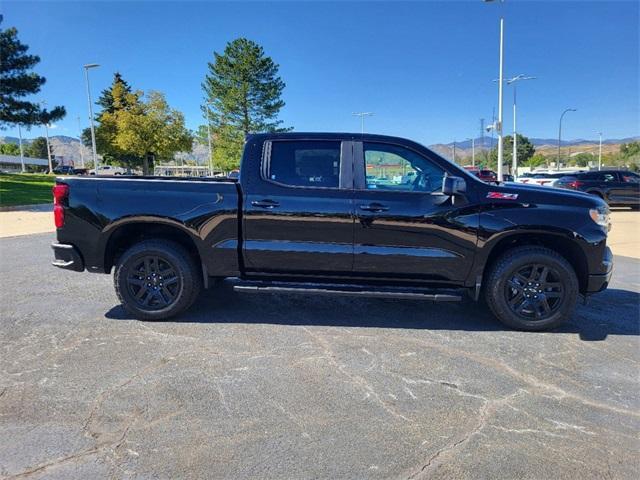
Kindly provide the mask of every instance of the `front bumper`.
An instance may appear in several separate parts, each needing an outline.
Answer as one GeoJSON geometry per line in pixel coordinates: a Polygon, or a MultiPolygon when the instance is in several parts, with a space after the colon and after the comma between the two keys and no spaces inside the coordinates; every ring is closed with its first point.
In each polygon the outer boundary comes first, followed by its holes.
{"type": "Polygon", "coordinates": [[[605,253],[603,257],[601,268],[606,273],[593,274],[589,275],[586,294],[590,294],[600,292],[607,288],[613,272],[613,255],[610,248],[606,247],[605,253]]]}
{"type": "Polygon", "coordinates": [[[79,272],[84,271],[84,262],[78,251],[73,245],[57,243],[53,243],[51,246],[54,252],[55,259],[51,265],[61,268],[79,272]]]}

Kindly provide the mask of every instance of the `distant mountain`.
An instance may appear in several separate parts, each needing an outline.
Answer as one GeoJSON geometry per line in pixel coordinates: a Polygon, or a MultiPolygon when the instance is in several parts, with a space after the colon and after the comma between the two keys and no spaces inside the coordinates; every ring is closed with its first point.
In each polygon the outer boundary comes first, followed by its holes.
{"type": "MultiPolygon", "coordinates": [[[[91,158],[91,149],[81,145],[79,139],[62,135],[50,136],[50,141],[56,157],[62,157],[65,163],[72,161],[76,166],[81,164],[81,151],[85,159],[91,158]]],[[[177,161],[195,160],[196,164],[205,164],[207,160],[208,150],[206,145],[195,143],[192,152],[178,154],[176,157],[177,161]]],[[[578,139],[574,140],[562,140],[562,147],[571,147],[575,154],[581,151],[596,152],[598,145],[598,139],[594,140],[578,139]]],[[[631,137],[620,139],[603,139],[604,152],[618,151],[620,144],[640,141],[640,137],[631,137]]],[[[546,153],[557,147],[557,139],[530,138],[530,140],[540,153],[546,153]]],[[[470,157],[472,152],[472,140],[455,142],[457,157],[470,157]]],[[[431,149],[448,158],[453,157],[453,142],[449,143],[429,145],[431,149]]],[[[492,140],[491,136],[484,136],[484,149],[482,145],[482,137],[475,138],[475,147],[477,152],[491,148],[492,140]]],[[[0,137],[0,143],[19,143],[18,137],[0,137]]],[[[23,144],[27,145],[34,139],[23,139],[23,144]]],[[[497,144],[497,139],[493,137],[493,147],[497,144]]]]}
{"type": "MultiPolygon", "coordinates": [[[[599,143],[599,139],[590,140],[582,139],[576,139],[572,140],[562,140],[561,145],[564,146],[574,146],[595,144],[599,143]]],[[[535,147],[547,145],[552,145],[557,147],[558,139],[548,138],[529,138],[529,139],[535,147]]],[[[640,137],[627,137],[629,138],[617,139],[603,139],[603,144],[614,145],[633,142],[636,141],[640,141],[640,137]]],[[[468,149],[472,149],[472,140],[455,141],[456,148],[468,149]]],[[[490,136],[484,136],[485,147],[489,147],[492,140],[490,136]]],[[[446,144],[438,144],[431,146],[433,147],[441,145],[453,149],[454,141],[446,144]]],[[[475,138],[475,145],[477,149],[481,145],[482,137],[475,138]]],[[[497,143],[497,138],[494,137],[493,141],[495,146],[497,143]]]]}

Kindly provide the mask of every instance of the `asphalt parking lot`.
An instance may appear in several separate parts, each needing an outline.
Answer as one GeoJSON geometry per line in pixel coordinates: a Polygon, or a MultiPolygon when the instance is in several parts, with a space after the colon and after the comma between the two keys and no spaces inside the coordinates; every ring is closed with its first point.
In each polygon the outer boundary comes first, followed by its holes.
{"type": "Polygon", "coordinates": [[[195,307],[178,321],[148,323],[131,320],[118,305],[110,276],[60,271],[50,267],[52,233],[0,239],[1,328],[0,337],[0,477],[4,478],[334,478],[513,478],[548,479],[571,478],[637,478],[639,469],[640,260],[619,255],[611,288],[579,308],[570,323],[553,332],[525,333],[506,330],[482,307],[474,303],[438,304],[406,301],[239,294],[227,283],[202,295],[195,307]]]}

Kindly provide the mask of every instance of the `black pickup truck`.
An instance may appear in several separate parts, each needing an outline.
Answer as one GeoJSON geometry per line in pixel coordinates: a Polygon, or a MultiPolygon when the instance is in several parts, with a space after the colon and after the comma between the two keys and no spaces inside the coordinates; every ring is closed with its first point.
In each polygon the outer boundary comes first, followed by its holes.
{"type": "Polygon", "coordinates": [[[476,300],[483,298],[498,319],[516,329],[537,330],[553,327],[570,317],[578,298],[606,289],[612,272],[612,253],[606,245],[609,209],[603,200],[583,193],[514,184],[488,184],[421,145],[406,139],[376,135],[325,133],[254,134],[247,137],[239,179],[137,177],[57,178],[54,190],[54,213],[57,230],[54,265],[64,269],[114,274],[115,289],[124,307],[136,318],[158,321],[178,314],[190,306],[201,291],[225,277],[235,277],[234,289],[246,292],[292,292],[451,301],[461,300],[464,292],[476,300]]]}

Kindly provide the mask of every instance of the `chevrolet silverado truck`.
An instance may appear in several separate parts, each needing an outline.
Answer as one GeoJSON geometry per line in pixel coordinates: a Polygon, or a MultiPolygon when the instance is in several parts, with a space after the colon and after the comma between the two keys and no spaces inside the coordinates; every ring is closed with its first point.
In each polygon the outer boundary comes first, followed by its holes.
{"type": "Polygon", "coordinates": [[[577,299],[606,289],[612,273],[612,254],[606,243],[609,226],[609,208],[602,199],[576,192],[513,184],[488,184],[420,144],[402,138],[364,134],[312,133],[249,134],[246,141],[238,179],[158,177],[59,177],[53,190],[57,239],[53,246],[56,268],[114,274],[115,291],[125,309],[139,319],[158,320],[176,316],[191,306],[203,288],[213,287],[219,279],[232,277],[235,291],[364,296],[431,301],[460,301],[466,293],[474,300],[484,299],[496,318],[514,329],[539,330],[554,327],[572,316],[577,299]]]}

